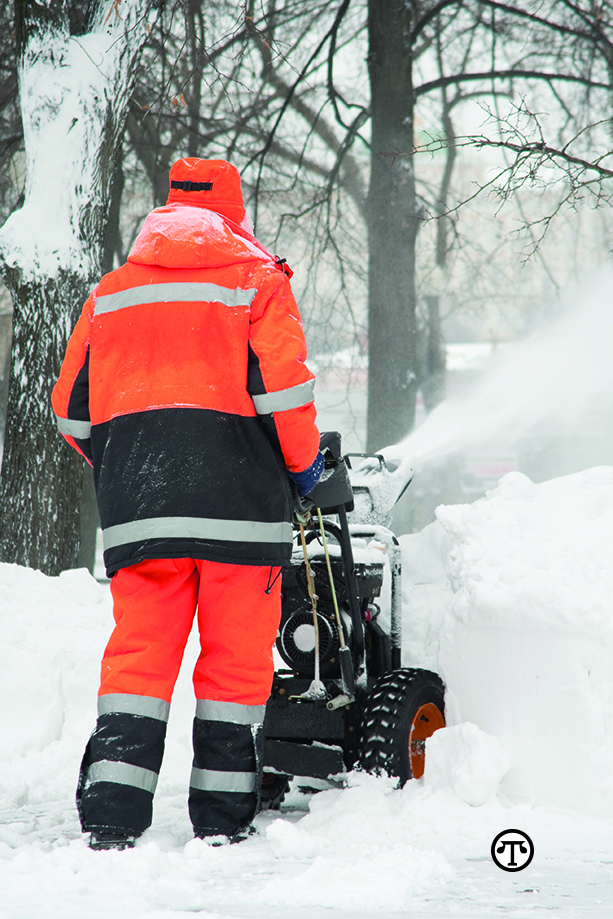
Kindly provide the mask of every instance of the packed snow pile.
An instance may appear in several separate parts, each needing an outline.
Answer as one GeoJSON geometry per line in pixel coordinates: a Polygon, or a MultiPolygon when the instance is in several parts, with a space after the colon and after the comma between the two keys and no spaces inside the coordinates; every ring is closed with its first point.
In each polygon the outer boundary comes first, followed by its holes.
{"type": "Polygon", "coordinates": [[[613,467],[600,467],[535,485],[521,473],[509,473],[487,496],[471,505],[438,507],[438,521],[416,536],[402,537],[403,554],[410,583],[406,585],[405,663],[434,667],[445,679],[448,724],[471,722],[500,741],[512,764],[500,787],[513,800],[568,806],[600,814],[613,814],[613,467]]]}
{"type": "Polygon", "coordinates": [[[108,589],[100,585],[83,569],[64,572],[57,578],[47,577],[38,571],[5,564],[0,566],[0,684],[5,702],[0,708],[0,761],[11,761],[32,753],[48,750],[53,744],[88,729],[96,705],[97,683],[101,658],[112,622],[111,599],[108,589]]]}
{"type": "Polygon", "coordinates": [[[510,768],[511,762],[498,739],[483,732],[474,724],[469,722],[454,726],[449,726],[434,733],[427,741],[427,756],[424,775],[424,785],[447,789],[460,799],[473,806],[479,806],[495,798],[499,788],[500,781],[510,768]]]}

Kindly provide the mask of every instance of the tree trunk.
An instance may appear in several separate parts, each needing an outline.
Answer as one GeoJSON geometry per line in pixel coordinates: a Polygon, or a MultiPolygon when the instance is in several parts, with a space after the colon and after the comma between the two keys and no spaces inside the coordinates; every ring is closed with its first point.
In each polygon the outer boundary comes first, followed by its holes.
{"type": "Polygon", "coordinates": [[[13,298],[13,338],[7,419],[0,483],[0,560],[35,567],[50,575],[79,565],[84,460],[58,435],[50,407],[50,393],[59,373],[67,342],[84,302],[100,274],[110,196],[137,60],[146,36],[147,0],[130,0],[117,14],[117,3],[101,2],[94,4],[91,31],[75,40],[68,33],[67,6],[60,0],[42,6],[34,0],[16,0],[16,31],[20,56],[20,95],[27,161],[25,203],[0,229],[0,267],[13,298]]]}
{"type": "Polygon", "coordinates": [[[369,260],[369,360],[367,449],[375,450],[396,442],[408,434],[414,422],[419,373],[419,337],[416,323],[415,248],[419,225],[412,157],[406,155],[413,147],[412,49],[408,38],[412,23],[412,5],[402,0],[369,0],[369,49],[368,62],[371,92],[372,128],[371,171],[367,213],[369,260]],[[395,153],[405,154],[396,158],[395,153]]]}
{"type": "Polygon", "coordinates": [[[426,412],[431,412],[445,398],[446,382],[446,350],[442,335],[439,304],[439,296],[435,294],[426,294],[424,298],[427,311],[427,323],[425,333],[425,353],[423,365],[423,380],[421,386],[422,395],[426,412]]]}
{"type": "Polygon", "coordinates": [[[189,157],[198,157],[202,148],[202,142],[200,136],[200,113],[202,90],[203,71],[205,60],[205,47],[202,8],[201,0],[190,0],[185,9],[186,21],[186,30],[189,47],[191,76],[189,98],[187,103],[189,123],[189,129],[187,141],[187,153],[189,157]]]}
{"type": "Polygon", "coordinates": [[[13,562],[42,570],[54,576],[64,569],[78,566],[80,507],[84,460],[59,437],[50,404],[51,389],[58,375],[71,323],[67,322],[65,304],[72,304],[72,319],[78,317],[83,288],[83,280],[69,274],[21,283],[21,272],[12,271],[5,274],[14,302],[13,337],[5,445],[0,483],[0,505],[2,516],[0,535],[0,558],[5,562],[13,562]]]}

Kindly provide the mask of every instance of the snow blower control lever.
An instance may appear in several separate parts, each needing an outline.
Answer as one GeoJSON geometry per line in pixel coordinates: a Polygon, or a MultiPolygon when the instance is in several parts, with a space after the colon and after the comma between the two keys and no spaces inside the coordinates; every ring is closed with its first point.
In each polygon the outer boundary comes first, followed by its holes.
{"type": "Polygon", "coordinates": [[[318,596],[316,591],[314,574],[310,562],[304,526],[313,523],[312,513],[316,512],[319,525],[319,535],[323,548],[339,643],[338,655],[342,688],[342,693],[333,700],[326,702],[329,710],[354,702],[355,682],[352,656],[346,640],[345,629],[340,615],[324,522],[320,504],[329,503],[333,494],[335,500],[344,499],[352,500],[351,486],[347,474],[347,468],[340,452],[340,437],[323,434],[320,447],[326,463],[321,481],[297,508],[296,517],[299,527],[304,558],[308,595],[312,605],[314,645],[314,673],[313,680],[308,690],[298,695],[290,696],[290,701],[307,701],[327,698],[327,692],[320,678],[320,648],[317,606],[318,596]]]}

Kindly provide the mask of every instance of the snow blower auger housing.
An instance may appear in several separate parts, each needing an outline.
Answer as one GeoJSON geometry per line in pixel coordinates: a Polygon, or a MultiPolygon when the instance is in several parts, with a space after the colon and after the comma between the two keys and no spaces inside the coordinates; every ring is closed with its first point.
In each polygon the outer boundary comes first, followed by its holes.
{"type": "Polygon", "coordinates": [[[382,772],[398,777],[400,784],[424,773],[425,740],[444,723],[444,684],[435,672],[401,666],[401,549],[388,525],[391,509],[411,481],[411,474],[392,467],[381,455],[342,454],[339,433],[322,433],[321,448],[327,464],[321,480],[305,500],[296,499],[295,544],[291,566],[282,571],[282,613],[276,648],[285,666],[276,670],[264,722],[264,775],[261,792],[262,807],[278,808],[293,775],[327,779],[340,776],[357,765],[370,772],[382,772]]]}

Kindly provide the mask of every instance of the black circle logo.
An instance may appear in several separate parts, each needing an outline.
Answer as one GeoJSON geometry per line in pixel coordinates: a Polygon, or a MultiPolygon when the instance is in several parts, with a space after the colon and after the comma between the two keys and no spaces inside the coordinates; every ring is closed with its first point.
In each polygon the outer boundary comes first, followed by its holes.
{"type": "Polygon", "coordinates": [[[496,865],[503,870],[513,872],[522,870],[528,866],[534,857],[534,845],[529,836],[523,831],[515,829],[507,829],[496,836],[491,845],[491,856],[496,865]]]}

